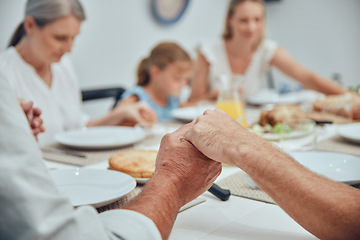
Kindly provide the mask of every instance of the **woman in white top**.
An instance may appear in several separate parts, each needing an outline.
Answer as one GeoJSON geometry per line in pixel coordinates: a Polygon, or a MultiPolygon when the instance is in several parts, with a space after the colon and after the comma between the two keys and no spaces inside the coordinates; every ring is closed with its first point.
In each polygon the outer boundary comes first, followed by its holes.
{"type": "Polygon", "coordinates": [[[265,33],[265,9],[263,0],[232,0],[229,5],[225,25],[225,29],[222,40],[217,42],[202,44],[199,50],[194,79],[192,82],[192,93],[190,99],[191,103],[203,99],[216,99],[219,86],[219,80],[221,75],[235,75],[240,83],[245,97],[253,94],[262,88],[263,80],[269,68],[273,66],[299,82],[306,88],[312,89],[327,94],[340,94],[345,92],[346,90],[336,83],[309,71],[298,63],[283,49],[274,42],[270,40],[264,39],[265,33]]]}
{"type": "Polygon", "coordinates": [[[17,97],[33,101],[35,106],[42,110],[42,116],[46,131],[38,136],[40,145],[52,142],[54,135],[62,131],[85,126],[118,125],[129,121],[133,123],[145,122],[144,115],[155,115],[152,110],[142,103],[124,107],[118,107],[102,118],[89,121],[88,117],[81,110],[81,92],[71,63],[65,54],[71,51],[75,38],[80,31],[81,23],[85,18],[85,14],[79,0],[28,0],[26,5],[25,18],[13,35],[8,48],[0,56],[0,72],[9,82],[17,97]]]}

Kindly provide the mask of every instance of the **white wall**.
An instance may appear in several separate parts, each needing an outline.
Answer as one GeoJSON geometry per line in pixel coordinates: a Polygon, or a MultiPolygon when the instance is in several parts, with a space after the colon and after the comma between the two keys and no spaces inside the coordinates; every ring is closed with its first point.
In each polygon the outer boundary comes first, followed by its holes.
{"type": "MultiPolygon", "coordinates": [[[[179,43],[195,57],[195,45],[201,40],[218,37],[222,31],[225,13],[228,0],[191,0],[189,7],[182,19],[176,24],[169,26],[162,26],[155,21],[150,10],[150,0],[82,0],[88,19],[84,22],[81,33],[78,37],[73,49],[72,56],[79,78],[80,83],[83,88],[90,88],[100,86],[120,86],[129,87],[135,84],[135,70],[140,59],[145,56],[154,45],[160,41],[171,40],[179,43]]],[[[360,26],[360,0],[282,0],[281,2],[268,4],[267,8],[268,20],[268,37],[277,41],[293,56],[301,63],[310,69],[327,77],[336,72],[341,74],[346,86],[360,84],[360,26]]],[[[0,49],[4,49],[12,32],[21,19],[24,9],[25,0],[0,0],[0,49]]],[[[286,77],[275,73],[276,82],[286,81],[286,77]]]]}
{"type": "MultiPolygon", "coordinates": [[[[173,25],[169,26],[160,25],[155,21],[150,9],[150,0],[82,0],[88,18],[84,23],[80,34],[76,40],[73,50],[72,56],[79,78],[81,86],[85,88],[97,86],[111,86],[118,85],[129,87],[136,83],[135,73],[138,62],[147,55],[152,47],[159,42],[168,40],[176,41],[186,49],[191,55],[195,56],[194,49],[199,40],[203,39],[212,38],[221,32],[227,1],[221,0],[192,0],[182,19],[173,25]]],[[[20,21],[22,16],[25,0],[0,0],[0,27],[1,31],[0,42],[0,49],[4,49],[13,30],[20,21]]]]}
{"type": "MultiPolygon", "coordinates": [[[[268,37],[275,40],[283,47],[297,60],[306,67],[326,77],[330,77],[335,73],[340,73],[345,86],[360,85],[360,0],[282,0],[281,3],[268,4],[267,10],[268,18],[268,37]]],[[[281,82],[285,81],[286,77],[282,76],[277,71],[274,77],[277,82],[281,82]]]]}

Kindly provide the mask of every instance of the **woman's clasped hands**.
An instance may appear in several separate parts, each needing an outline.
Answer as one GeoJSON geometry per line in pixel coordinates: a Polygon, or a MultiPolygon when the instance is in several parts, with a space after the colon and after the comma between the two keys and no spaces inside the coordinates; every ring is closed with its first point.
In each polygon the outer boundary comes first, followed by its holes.
{"type": "Polygon", "coordinates": [[[27,119],[29,123],[31,130],[33,134],[37,141],[37,135],[45,131],[45,127],[43,125],[43,121],[41,117],[40,118],[41,112],[42,111],[38,108],[33,107],[33,102],[31,101],[26,101],[25,99],[19,98],[18,101],[21,107],[24,112],[27,119]]]}

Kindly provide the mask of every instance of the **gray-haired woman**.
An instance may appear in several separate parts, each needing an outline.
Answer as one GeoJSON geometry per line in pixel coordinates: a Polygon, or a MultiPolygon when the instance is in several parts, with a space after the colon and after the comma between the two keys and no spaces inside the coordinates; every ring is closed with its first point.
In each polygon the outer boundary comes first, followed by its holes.
{"type": "Polygon", "coordinates": [[[0,71],[9,82],[17,97],[33,101],[35,106],[41,109],[46,132],[38,136],[40,145],[52,142],[54,135],[62,131],[83,126],[119,125],[125,122],[149,124],[144,121],[144,115],[156,116],[152,110],[142,103],[126,107],[118,107],[102,118],[89,121],[88,117],[81,111],[81,92],[71,63],[65,54],[71,51],[75,37],[79,34],[82,22],[86,17],[81,3],[77,0],[28,0],[26,4],[25,17],[11,38],[9,46],[0,56],[0,71]]]}

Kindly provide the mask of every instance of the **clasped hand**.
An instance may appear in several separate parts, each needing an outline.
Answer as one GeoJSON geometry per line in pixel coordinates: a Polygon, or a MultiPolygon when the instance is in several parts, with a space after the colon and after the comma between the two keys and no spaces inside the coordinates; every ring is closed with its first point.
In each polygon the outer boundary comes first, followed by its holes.
{"type": "Polygon", "coordinates": [[[186,125],[185,125],[174,132],[166,135],[162,139],[160,149],[157,157],[155,175],[160,174],[166,177],[176,190],[181,201],[180,205],[184,205],[197,197],[210,188],[215,180],[221,172],[221,164],[208,158],[197,149],[189,141],[184,138],[187,133],[195,124],[191,123],[186,125]]]}
{"type": "Polygon", "coordinates": [[[40,133],[45,131],[45,127],[43,125],[43,121],[41,117],[40,118],[41,112],[42,111],[38,108],[34,108],[33,106],[33,102],[31,101],[28,102],[21,98],[17,100],[18,101],[22,109],[23,110],[28,121],[32,132],[34,136],[36,139],[37,141],[37,135],[40,133]]]}
{"type": "Polygon", "coordinates": [[[165,135],[162,140],[156,164],[156,174],[161,173],[167,175],[178,190],[180,198],[184,198],[184,204],[201,194],[209,188],[221,172],[221,163],[225,163],[241,167],[242,163],[236,162],[239,158],[239,154],[246,153],[247,149],[251,148],[261,152],[259,148],[264,147],[260,138],[253,134],[236,122],[220,109],[208,110],[191,123],[185,125],[173,133],[165,135]]]}

